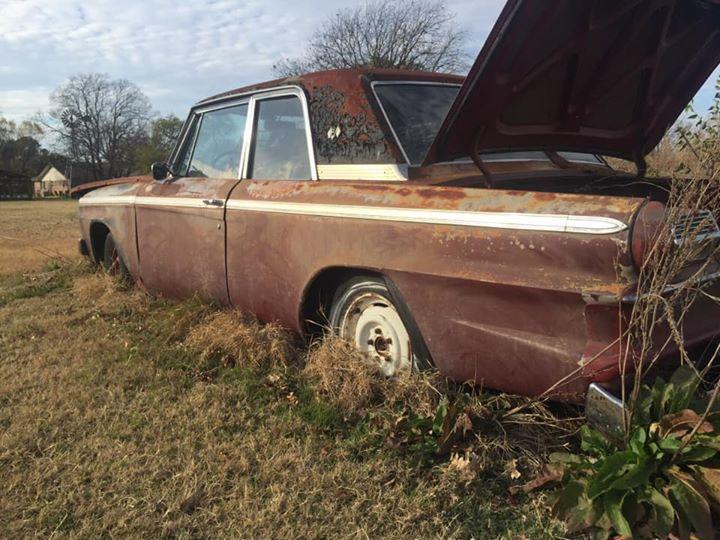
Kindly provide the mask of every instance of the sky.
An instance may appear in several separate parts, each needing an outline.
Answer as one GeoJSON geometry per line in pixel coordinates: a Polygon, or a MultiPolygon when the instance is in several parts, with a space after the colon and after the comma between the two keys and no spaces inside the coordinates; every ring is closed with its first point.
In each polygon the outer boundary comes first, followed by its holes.
{"type": "MultiPolygon", "coordinates": [[[[75,73],[106,72],[113,78],[124,78],[136,83],[152,101],[155,110],[160,114],[173,113],[183,118],[192,104],[205,97],[234,88],[274,78],[272,67],[279,59],[300,56],[305,41],[322,22],[337,9],[361,4],[363,0],[191,0],[0,0],[0,115],[19,122],[49,108],[49,94],[75,73]]],[[[468,33],[467,51],[471,59],[478,53],[505,0],[447,0],[448,8],[457,14],[457,21],[468,33]]],[[[714,92],[713,85],[707,83],[696,100],[699,109],[705,109],[714,92]]]]}

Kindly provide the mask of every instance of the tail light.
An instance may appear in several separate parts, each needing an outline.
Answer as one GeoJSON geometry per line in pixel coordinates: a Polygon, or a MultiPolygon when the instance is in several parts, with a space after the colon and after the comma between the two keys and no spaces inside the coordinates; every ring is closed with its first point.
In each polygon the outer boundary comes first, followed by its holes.
{"type": "Polygon", "coordinates": [[[643,205],[636,216],[632,228],[630,239],[630,250],[634,264],[637,269],[645,268],[650,261],[652,252],[660,237],[665,224],[666,212],[666,206],[660,202],[650,201],[643,205]]]}

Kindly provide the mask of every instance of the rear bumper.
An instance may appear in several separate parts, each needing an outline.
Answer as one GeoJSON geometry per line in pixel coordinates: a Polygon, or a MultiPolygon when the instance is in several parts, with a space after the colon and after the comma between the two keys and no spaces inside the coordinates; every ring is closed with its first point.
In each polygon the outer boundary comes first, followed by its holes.
{"type": "Polygon", "coordinates": [[[598,384],[592,383],[588,388],[586,400],[586,415],[588,423],[592,426],[613,439],[621,440],[624,436],[624,430],[626,422],[627,409],[619,398],[598,384]]]}

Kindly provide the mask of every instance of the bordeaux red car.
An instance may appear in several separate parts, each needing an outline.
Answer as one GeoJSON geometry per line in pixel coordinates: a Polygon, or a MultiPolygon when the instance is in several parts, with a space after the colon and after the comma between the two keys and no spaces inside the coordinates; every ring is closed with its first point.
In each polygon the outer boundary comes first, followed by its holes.
{"type": "MultiPolygon", "coordinates": [[[[619,314],[633,304],[644,237],[632,225],[667,202],[667,180],[635,181],[645,175],[645,159],[720,62],[720,26],[717,2],[694,0],[510,0],[467,77],[416,72],[363,69],[329,71],[250,86],[205,99],[192,108],[172,157],[153,168],[154,177],[114,179],[80,198],[81,249],[96,261],[121,265],[146,291],[166,297],[200,296],[248,311],[305,335],[328,323],[379,363],[387,376],[431,365],[450,378],[518,394],[539,395],[570,374],[581,371],[553,392],[556,399],[580,402],[590,392],[603,403],[616,403],[606,390],[619,375],[619,314]],[[637,163],[637,176],[615,172],[600,155],[623,158],[637,163]]],[[[685,337],[689,345],[706,343],[720,335],[718,310],[700,300],[686,319],[685,337]]],[[[719,235],[715,222],[702,236],[708,242],[719,235]]]]}

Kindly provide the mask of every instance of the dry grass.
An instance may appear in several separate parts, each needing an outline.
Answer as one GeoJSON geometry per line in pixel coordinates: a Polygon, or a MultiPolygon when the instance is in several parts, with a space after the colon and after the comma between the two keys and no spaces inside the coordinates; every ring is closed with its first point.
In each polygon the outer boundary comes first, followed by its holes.
{"type": "Polygon", "coordinates": [[[0,201],[0,275],[39,269],[46,265],[50,259],[77,259],[77,240],[79,233],[77,218],[77,201],[69,200],[50,200],[46,201],[0,201]]]}
{"type": "Polygon", "coordinates": [[[414,373],[406,378],[390,380],[383,378],[376,365],[365,360],[362,355],[348,343],[333,336],[328,336],[323,340],[313,344],[306,355],[305,374],[309,377],[318,396],[334,406],[348,418],[357,418],[366,415],[370,409],[381,404],[391,407],[399,404],[417,415],[429,417],[434,415],[442,397],[447,393],[447,383],[435,372],[414,373]]]}
{"type": "MultiPolygon", "coordinates": [[[[134,290],[124,290],[115,281],[79,263],[27,275],[0,277],[0,486],[0,537],[57,536],[87,537],[108,536],[192,537],[405,538],[488,538],[553,537],[563,529],[547,517],[541,499],[507,496],[511,478],[485,472],[468,480],[449,470],[442,457],[430,462],[418,459],[415,449],[390,438],[388,421],[396,418],[393,407],[374,398],[364,402],[366,417],[345,421],[342,400],[336,402],[321,383],[316,389],[302,365],[307,353],[275,326],[262,326],[238,313],[217,310],[193,300],[177,303],[152,300],[134,290]]],[[[330,365],[351,365],[354,356],[330,341],[311,352],[310,366],[322,351],[330,365]]],[[[403,399],[412,391],[378,382],[383,395],[403,399]]],[[[420,398],[412,407],[430,412],[437,398],[420,398]]]]}

